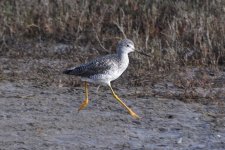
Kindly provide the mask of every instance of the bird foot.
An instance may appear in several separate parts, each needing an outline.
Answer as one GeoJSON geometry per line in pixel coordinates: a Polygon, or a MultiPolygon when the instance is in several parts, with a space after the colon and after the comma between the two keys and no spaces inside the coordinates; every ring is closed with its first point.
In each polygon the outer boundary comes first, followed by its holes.
{"type": "Polygon", "coordinates": [[[89,100],[87,99],[85,99],[80,106],[78,110],[78,112],[83,109],[88,105],[89,100]]]}
{"type": "Polygon", "coordinates": [[[136,119],[140,119],[140,118],[136,113],[131,110],[129,110],[129,114],[134,118],[136,119]]]}

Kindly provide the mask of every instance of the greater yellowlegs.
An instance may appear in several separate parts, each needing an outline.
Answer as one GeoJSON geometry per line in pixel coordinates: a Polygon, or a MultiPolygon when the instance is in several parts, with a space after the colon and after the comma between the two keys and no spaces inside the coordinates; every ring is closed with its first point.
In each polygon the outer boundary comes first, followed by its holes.
{"type": "Polygon", "coordinates": [[[75,67],[68,69],[63,72],[65,74],[71,75],[80,76],[82,81],[84,81],[85,91],[85,99],[80,106],[78,110],[79,111],[85,108],[88,104],[88,86],[87,82],[96,83],[101,85],[105,85],[109,86],[110,89],[114,98],[126,109],[131,116],[135,118],[139,118],[139,116],[128,107],[115,93],[111,86],[111,81],[115,80],[116,79],[125,71],[129,64],[129,62],[128,53],[133,52],[135,49],[134,44],[131,40],[127,39],[123,39],[118,43],[117,48],[117,53],[104,56],[91,61],[89,63],[83,64],[77,67],[75,67]]]}

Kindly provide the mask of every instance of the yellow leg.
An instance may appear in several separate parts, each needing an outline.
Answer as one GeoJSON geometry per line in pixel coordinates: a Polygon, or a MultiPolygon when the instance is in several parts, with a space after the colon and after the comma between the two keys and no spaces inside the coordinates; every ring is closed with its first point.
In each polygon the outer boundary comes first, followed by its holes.
{"type": "Polygon", "coordinates": [[[127,106],[115,93],[111,86],[109,86],[111,90],[113,97],[124,107],[133,118],[140,119],[140,117],[127,106]]]}
{"type": "Polygon", "coordinates": [[[88,98],[88,85],[86,81],[85,82],[85,99],[80,106],[78,110],[78,112],[83,109],[87,106],[89,101],[88,98]]]}

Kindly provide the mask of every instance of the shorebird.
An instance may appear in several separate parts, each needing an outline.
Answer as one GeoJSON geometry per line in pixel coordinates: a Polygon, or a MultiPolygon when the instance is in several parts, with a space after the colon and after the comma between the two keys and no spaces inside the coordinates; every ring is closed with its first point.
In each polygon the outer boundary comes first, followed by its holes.
{"type": "Polygon", "coordinates": [[[83,64],[79,66],[67,69],[62,73],[70,75],[80,76],[82,81],[84,81],[85,93],[85,99],[80,106],[78,110],[78,112],[83,109],[87,106],[89,101],[88,96],[88,83],[93,83],[108,86],[110,89],[113,96],[128,112],[133,118],[140,118],[137,114],[128,107],[116,94],[113,89],[111,85],[111,82],[121,76],[121,75],[127,68],[129,64],[129,60],[128,53],[133,52],[135,49],[134,44],[131,40],[127,39],[123,39],[118,43],[115,54],[110,54],[105,56],[99,57],[85,64],[83,64]]]}

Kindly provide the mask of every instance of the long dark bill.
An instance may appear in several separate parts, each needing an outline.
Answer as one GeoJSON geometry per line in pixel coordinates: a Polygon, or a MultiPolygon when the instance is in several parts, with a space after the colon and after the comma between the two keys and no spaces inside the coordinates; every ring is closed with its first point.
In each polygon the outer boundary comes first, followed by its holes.
{"type": "Polygon", "coordinates": [[[152,57],[152,56],[143,52],[135,50],[135,52],[139,53],[140,54],[148,57],[152,57]]]}

